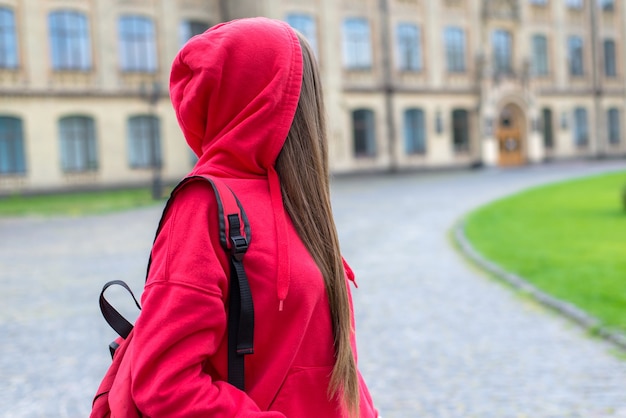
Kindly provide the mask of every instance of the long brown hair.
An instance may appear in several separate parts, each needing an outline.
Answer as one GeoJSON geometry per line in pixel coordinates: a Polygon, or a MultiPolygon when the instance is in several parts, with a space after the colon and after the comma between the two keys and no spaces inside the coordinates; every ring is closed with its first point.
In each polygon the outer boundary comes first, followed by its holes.
{"type": "Polygon", "coordinates": [[[285,143],[277,159],[276,169],[281,181],[282,195],[286,209],[299,235],[321,271],[328,296],[334,337],[335,361],[329,388],[329,397],[339,397],[352,416],[358,416],[359,404],[359,392],[356,365],[351,346],[351,314],[344,270],[340,250],[338,236],[331,209],[325,110],[319,73],[312,49],[302,35],[297,34],[302,48],[303,62],[303,77],[300,97],[293,121],[285,143]]]}

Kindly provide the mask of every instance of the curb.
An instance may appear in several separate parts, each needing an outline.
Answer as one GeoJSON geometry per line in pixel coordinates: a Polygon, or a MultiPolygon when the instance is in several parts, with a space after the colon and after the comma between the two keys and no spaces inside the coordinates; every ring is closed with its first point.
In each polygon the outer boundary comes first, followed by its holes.
{"type": "Polygon", "coordinates": [[[607,329],[601,323],[598,319],[590,315],[571,304],[555,298],[545,293],[537,288],[522,277],[507,271],[501,267],[485,258],[477,251],[473,247],[465,235],[465,219],[461,219],[454,227],[453,235],[455,240],[463,254],[474,262],[481,268],[520,291],[531,296],[534,300],[564,316],[588,331],[615,345],[622,350],[626,350],[626,336],[607,329]]]}

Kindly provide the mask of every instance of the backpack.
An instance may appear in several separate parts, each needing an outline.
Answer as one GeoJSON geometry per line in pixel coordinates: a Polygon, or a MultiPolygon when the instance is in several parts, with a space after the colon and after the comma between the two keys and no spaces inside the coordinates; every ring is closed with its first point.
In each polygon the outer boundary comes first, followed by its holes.
{"type": "MultiPolygon", "coordinates": [[[[217,178],[205,176],[191,176],[182,180],[173,190],[166,204],[156,232],[157,237],[163,226],[165,216],[178,191],[191,182],[200,181],[210,183],[214,192],[218,207],[218,220],[221,245],[229,257],[230,271],[228,313],[228,382],[241,390],[245,390],[244,379],[244,356],[253,353],[254,314],[252,297],[243,264],[243,258],[248,248],[251,237],[251,233],[248,219],[240,202],[230,188],[217,178]]],[[[133,325],[127,320],[106,300],[105,292],[110,286],[120,285],[129,292],[138,308],[141,309],[140,305],[127,284],[119,280],[113,280],[104,285],[99,298],[100,309],[106,321],[120,335],[109,346],[112,362],[104,376],[93,400],[90,418],[102,418],[114,416],[129,418],[138,418],[142,415],[132,400],[129,357],[124,355],[133,339],[133,325]]],[[[147,280],[152,259],[150,256],[146,273],[147,280]]]]}

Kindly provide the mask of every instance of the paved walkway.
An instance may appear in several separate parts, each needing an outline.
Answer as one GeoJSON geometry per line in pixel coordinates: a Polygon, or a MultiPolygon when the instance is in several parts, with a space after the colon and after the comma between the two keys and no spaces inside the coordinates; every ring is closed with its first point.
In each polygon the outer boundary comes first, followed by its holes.
{"type": "MultiPolygon", "coordinates": [[[[577,163],[546,165],[502,171],[494,169],[469,172],[340,178],[333,185],[334,204],[344,254],[355,270],[360,287],[355,293],[360,364],[383,418],[491,418],[585,418],[626,417],[626,361],[618,359],[609,345],[585,336],[577,327],[514,293],[470,266],[450,245],[449,229],[460,216],[478,205],[535,184],[626,167],[624,163],[608,162],[589,164],[577,163]]],[[[155,207],[130,212],[80,218],[28,219],[0,219],[0,417],[87,417],[92,395],[109,361],[106,345],[114,336],[99,314],[97,298],[102,283],[114,278],[127,280],[137,292],[141,289],[146,258],[161,208],[155,207]]]]}

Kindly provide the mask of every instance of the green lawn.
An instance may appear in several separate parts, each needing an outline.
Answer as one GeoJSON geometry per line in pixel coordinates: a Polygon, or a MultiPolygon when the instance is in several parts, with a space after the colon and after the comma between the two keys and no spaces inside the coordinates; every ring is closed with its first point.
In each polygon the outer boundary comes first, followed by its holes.
{"type": "Polygon", "coordinates": [[[0,197],[0,216],[29,216],[33,215],[42,216],[62,215],[69,216],[79,216],[87,214],[103,213],[150,205],[157,203],[151,196],[151,192],[149,188],[137,189],[59,194],[49,195],[0,197]]]}
{"type": "Polygon", "coordinates": [[[569,301],[599,319],[607,326],[622,332],[626,332],[626,212],[623,208],[621,198],[622,189],[626,186],[626,171],[535,188],[495,202],[479,209],[468,216],[466,227],[467,237],[479,252],[508,270],[520,275],[544,291],[560,299],[569,301]]]}

